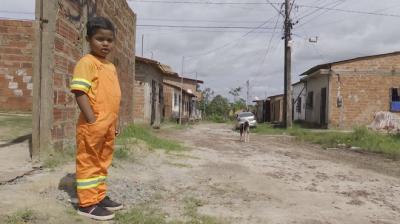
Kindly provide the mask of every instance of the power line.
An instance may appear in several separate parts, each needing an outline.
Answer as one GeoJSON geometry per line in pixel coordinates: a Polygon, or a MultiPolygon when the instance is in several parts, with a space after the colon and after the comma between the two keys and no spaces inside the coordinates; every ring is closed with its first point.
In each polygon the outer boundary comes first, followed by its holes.
{"type": "MultiPolygon", "coordinates": [[[[144,0],[140,1],[134,0],[130,0],[130,2],[145,3],[171,4],[200,4],[221,5],[252,5],[250,4],[257,5],[269,5],[273,6],[275,10],[279,10],[275,6],[280,5],[283,3],[273,2],[268,1],[270,0],[265,0],[268,2],[203,2],[195,1],[197,2],[191,1],[168,1],[148,0],[144,0]]],[[[298,4],[297,7],[310,8],[325,10],[335,11],[348,13],[369,15],[380,16],[393,17],[400,18],[400,14],[391,14],[375,12],[362,11],[358,10],[346,9],[340,9],[329,7],[325,7],[309,5],[298,4]]]]}
{"type": "MultiPolygon", "coordinates": [[[[149,32],[157,32],[161,31],[172,32],[177,32],[175,31],[182,32],[201,32],[220,33],[243,33],[247,31],[245,30],[218,30],[196,29],[188,29],[170,28],[148,28],[145,27],[137,29],[139,30],[149,32]]],[[[250,33],[257,34],[261,34],[259,33],[268,34],[274,33],[272,31],[262,30],[258,31],[254,31],[250,33]]]]}
{"type": "Polygon", "coordinates": [[[171,25],[153,24],[139,24],[135,26],[142,27],[160,27],[179,28],[188,28],[207,29],[253,29],[272,29],[274,28],[266,27],[258,27],[240,26],[203,26],[185,25],[171,25]]]}
{"type": "Polygon", "coordinates": [[[390,14],[375,12],[361,11],[357,10],[345,9],[340,9],[329,7],[312,6],[308,5],[298,5],[298,7],[314,8],[317,9],[335,11],[348,13],[359,14],[372,15],[376,16],[380,16],[393,17],[400,18],[400,15],[398,14],[390,14]]]}
{"type": "Polygon", "coordinates": [[[234,43],[239,41],[248,35],[256,30],[260,29],[263,26],[271,20],[273,19],[273,17],[258,26],[249,31],[237,39],[234,40],[230,42],[224,44],[218,47],[203,53],[189,56],[187,57],[190,58],[197,57],[207,55],[211,53],[222,49],[234,43]]]}
{"type": "MultiPolygon", "coordinates": [[[[277,4],[277,3],[273,3],[268,0],[266,0],[267,2],[267,4],[271,5],[280,15],[284,16],[284,15],[281,11],[281,10],[276,7],[275,4],[277,4]]],[[[278,4],[282,5],[282,3],[278,3],[278,4]]]]}
{"type": "MultiPolygon", "coordinates": [[[[302,27],[310,22],[326,13],[330,11],[328,10],[324,10],[324,11],[317,15],[313,17],[308,20],[307,20],[300,25],[299,24],[298,28],[301,27],[302,27]]],[[[336,4],[332,7],[334,8],[344,3],[346,1],[344,0],[340,0],[335,2],[332,4],[336,4]]],[[[307,17],[308,16],[312,15],[313,14],[315,13],[313,12],[319,12],[320,10],[321,9],[317,9],[311,13],[308,14],[299,18],[298,20],[300,20],[307,17]]]]}
{"type": "MultiPolygon", "coordinates": [[[[319,7],[329,7],[330,5],[334,5],[333,8],[334,8],[341,4],[345,2],[345,0],[336,0],[338,1],[331,2],[325,5],[319,7]]],[[[312,15],[317,12],[321,10],[322,9],[315,9],[310,12],[304,15],[297,19],[300,20],[307,17],[312,15]]]]}
{"type": "Polygon", "coordinates": [[[0,10],[0,13],[15,14],[23,14],[34,15],[35,13],[36,12],[31,12],[17,11],[0,10]]]}
{"type": "MultiPolygon", "coordinates": [[[[271,47],[272,41],[275,35],[275,33],[274,32],[272,33],[267,46],[266,53],[265,53],[262,61],[258,69],[256,74],[259,74],[264,63],[266,59],[268,54],[269,54],[271,47]]],[[[277,26],[279,22],[280,17],[278,13],[278,15],[277,20],[276,20],[274,28],[274,31],[276,31],[277,27],[277,26]]]]}
{"type": "Polygon", "coordinates": [[[149,0],[128,0],[129,2],[144,3],[149,3],[168,4],[190,4],[209,5],[266,5],[270,4],[279,5],[283,3],[277,3],[255,2],[217,2],[197,1],[169,1],[149,0]]]}
{"type": "Polygon", "coordinates": [[[253,20],[255,21],[251,21],[225,20],[216,20],[198,19],[178,19],[160,18],[138,18],[139,21],[162,21],[179,22],[183,22],[181,23],[190,22],[200,22],[219,23],[262,23],[265,21],[257,20],[259,21],[253,20]]]}

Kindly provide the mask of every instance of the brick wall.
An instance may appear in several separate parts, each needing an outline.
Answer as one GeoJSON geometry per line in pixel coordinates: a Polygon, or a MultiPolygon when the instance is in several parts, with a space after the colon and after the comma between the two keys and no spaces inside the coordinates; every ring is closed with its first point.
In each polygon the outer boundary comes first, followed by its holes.
{"type": "Polygon", "coordinates": [[[166,120],[170,120],[174,117],[172,115],[172,111],[174,92],[174,88],[168,85],[163,85],[164,91],[164,119],[166,120]]]}
{"type": "Polygon", "coordinates": [[[371,123],[375,112],[382,111],[389,111],[390,107],[390,88],[400,88],[400,55],[395,54],[386,56],[357,61],[333,66],[333,72],[330,78],[329,121],[331,127],[353,128],[354,126],[367,125],[371,123]],[[337,107],[337,99],[338,93],[342,97],[343,101],[342,107],[337,107]]]}
{"type": "MultiPolygon", "coordinates": [[[[42,62],[38,62],[38,66],[42,69],[41,75],[43,80],[40,89],[47,88],[52,89],[52,100],[42,96],[41,99],[41,108],[37,110],[40,115],[34,116],[34,120],[38,118],[45,121],[39,121],[41,130],[49,130],[51,138],[47,139],[40,136],[40,147],[44,146],[57,149],[61,149],[72,147],[75,143],[75,126],[79,112],[73,94],[70,93],[69,87],[74,67],[76,63],[82,56],[88,52],[88,45],[85,39],[86,34],[85,25],[88,18],[98,15],[108,17],[114,24],[116,28],[116,37],[115,46],[113,51],[108,58],[117,68],[122,94],[120,117],[123,124],[133,121],[133,103],[135,72],[135,46],[135,32],[136,16],[129,7],[125,0],[108,1],[106,0],[85,0],[81,1],[61,0],[44,1],[43,13],[43,17],[49,21],[43,24],[44,42],[41,46],[43,51],[42,62]]],[[[37,4],[37,12],[41,11],[39,3],[37,4]]]]}
{"type": "Polygon", "coordinates": [[[331,127],[353,128],[354,126],[367,125],[371,123],[375,112],[382,111],[389,111],[390,107],[390,88],[396,87],[400,87],[400,75],[371,75],[373,74],[355,75],[348,74],[346,75],[339,75],[340,79],[340,84],[336,75],[331,76],[330,106],[329,104],[330,111],[329,122],[331,127]],[[337,93],[339,84],[340,85],[340,93],[343,100],[342,107],[337,107],[337,93]]]}
{"type": "Polygon", "coordinates": [[[142,81],[135,81],[134,92],[134,111],[133,115],[135,120],[143,120],[144,118],[144,103],[145,99],[144,98],[144,86],[146,84],[142,81]]]}
{"type": "Polygon", "coordinates": [[[0,21],[0,110],[7,111],[15,111],[30,112],[32,109],[32,91],[33,83],[32,79],[33,73],[33,56],[32,52],[34,37],[33,21],[1,20],[0,21]]]}
{"type": "Polygon", "coordinates": [[[155,115],[155,125],[158,126],[161,120],[163,102],[160,102],[159,95],[159,89],[160,83],[162,86],[164,74],[156,65],[138,60],[136,60],[136,69],[135,67],[136,75],[135,73],[136,85],[141,89],[136,91],[134,96],[139,98],[135,99],[134,112],[134,118],[135,122],[143,122],[149,124],[151,123],[152,110],[153,94],[155,95],[155,115]],[[155,81],[156,85],[153,93],[152,84],[153,81],[155,81]]]}

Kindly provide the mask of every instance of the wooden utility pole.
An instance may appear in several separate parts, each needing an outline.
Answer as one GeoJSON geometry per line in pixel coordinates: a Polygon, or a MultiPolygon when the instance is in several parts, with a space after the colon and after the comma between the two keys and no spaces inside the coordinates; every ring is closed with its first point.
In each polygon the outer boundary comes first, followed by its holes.
{"type": "Polygon", "coordinates": [[[291,40],[291,34],[292,22],[290,18],[290,0],[285,0],[285,13],[284,36],[285,41],[284,66],[284,110],[283,108],[284,116],[284,124],[285,128],[291,128],[292,126],[292,111],[291,78],[291,48],[290,44],[291,40]]]}
{"type": "Polygon", "coordinates": [[[142,34],[142,41],[141,45],[142,43],[141,50],[141,55],[143,58],[144,54],[144,34],[142,34]]]}
{"type": "Polygon", "coordinates": [[[247,112],[249,109],[249,105],[248,107],[249,103],[249,99],[250,91],[249,93],[250,89],[250,83],[248,79],[246,82],[246,108],[247,112]]]}
{"type": "Polygon", "coordinates": [[[183,108],[183,80],[184,66],[184,62],[185,58],[183,55],[182,59],[182,63],[181,76],[181,93],[179,109],[179,122],[180,126],[182,124],[183,108]]]}

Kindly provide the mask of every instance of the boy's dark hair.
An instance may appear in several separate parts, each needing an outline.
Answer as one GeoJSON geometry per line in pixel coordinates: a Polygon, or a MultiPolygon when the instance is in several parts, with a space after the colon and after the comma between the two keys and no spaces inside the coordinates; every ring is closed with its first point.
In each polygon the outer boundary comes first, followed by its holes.
{"type": "Polygon", "coordinates": [[[111,30],[115,35],[115,28],[113,24],[108,18],[102,17],[93,17],[89,19],[86,25],[87,31],[87,36],[90,38],[95,34],[98,29],[100,29],[111,30]]]}

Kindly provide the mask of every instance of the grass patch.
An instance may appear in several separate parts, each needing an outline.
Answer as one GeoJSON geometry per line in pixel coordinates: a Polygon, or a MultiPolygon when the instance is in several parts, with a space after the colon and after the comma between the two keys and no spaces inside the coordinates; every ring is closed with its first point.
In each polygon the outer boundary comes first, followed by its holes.
{"type": "Polygon", "coordinates": [[[354,131],[349,133],[336,131],[325,131],[317,132],[302,128],[298,125],[294,125],[292,129],[287,130],[282,128],[274,128],[269,124],[259,124],[259,126],[251,132],[262,134],[268,134],[272,135],[281,134],[286,134],[295,136],[297,140],[321,145],[327,148],[332,148],[340,146],[349,148],[352,147],[358,147],[366,151],[383,154],[393,159],[400,159],[400,135],[387,135],[378,133],[371,131],[364,127],[355,128],[354,131]]]}
{"type": "Polygon", "coordinates": [[[200,207],[204,205],[204,204],[205,203],[198,199],[191,197],[189,197],[184,199],[184,204],[185,204],[184,208],[185,212],[184,215],[190,218],[190,220],[186,221],[185,224],[219,224],[223,223],[223,222],[214,217],[213,217],[206,215],[202,215],[198,213],[198,207],[200,207]]]}
{"type": "Polygon", "coordinates": [[[138,207],[133,209],[132,209],[127,212],[123,213],[117,213],[115,219],[116,223],[121,224],[167,224],[169,223],[165,220],[165,216],[159,211],[155,209],[144,207],[138,207]]]}
{"type": "Polygon", "coordinates": [[[253,128],[249,131],[251,131],[251,133],[263,134],[270,135],[281,135],[286,133],[288,132],[284,129],[280,128],[274,128],[271,124],[265,123],[261,124],[258,124],[256,128],[253,128]]]}
{"type": "Polygon", "coordinates": [[[31,115],[27,115],[5,114],[0,114],[0,140],[12,140],[18,137],[26,135],[32,133],[32,117],[31,115]]]}
{"type": "Polygon", "coordinates": [[[114,158],[122,160],[127,160],[132,158],[131,155],[132,157],[131,153],[132,154],[130,149],[125,145],[121,146],[123,147],[118,147],[115,149],[113,154],[114,158]]]}
{"type": "Polygon", "coordinates": [[[204,215],[200,215],[197,211],[198,207],[203,206],[203,202],[199,200],[192,197],[184,198],[184,215],[188,218],[184,221],[178,220],[166,220],[167,215],[158,209],[151,208],[147,205],[140,205],[136,207],[125,212],[120,212],[116,213],[115,222],[119,224],[222,224],[222,222],[213,217],[204,215]]]}
{"type": "Polygon", "coordinates": [[[214,115],[216,114],[208,116],[207,115],[206,120],[209,121],[216,123],[227,123],[231,121],[229,119],[219,115],[214,115]]]}
{"type": "Polygon", "coordinates": [[[44,160],[43,165],[44,168],[48,168],[52,170],[57,167],[61,165],[63,165],[67,163],[73,162],[76,157],[75,152],[76,151],[71,148],[68,148],[62,151],[56,151],[51,154],[44,160]]]}
{"type": "Polygon", "coordinates": [[[192,168],[192,165],[188,164],[180,163],[176,163],[170,162],[167,164],[174,166],[182,168],[192,168]]]}
{"type": "Polygon", "coordinates": [[[182,130],[186,130],[191,128],[193,127],[192,124],[188,123],[187,123],[180,125],[175,122],[163,122],[161,128],[164,129],[182,130]]]}
{"type": "Polygon", "coordinates": [[[127,127],[123,130],[123,131],[119,137],[118,142],[125,144],[130,139],[135,138],[143,141],[152,149],[164,149],[168,151],[178,151],[183,150],[183,146],[179,143],[176,141],[171,140],[167,139],[163,139],[156,136],[154,134],[150,128],[136,125],[131,125],[127,127]]]}
{"type": "Polygon", "coordinates": [[[2,220],[2,223],[9,224],[18,224],[35,223],[33,222],[37,221],[37,215],[33,210],[27,209],[23,209],[25,210],[20,210],[13,214],[9,215],[6,216],[0,219],[1,222],[2,220]]]}

